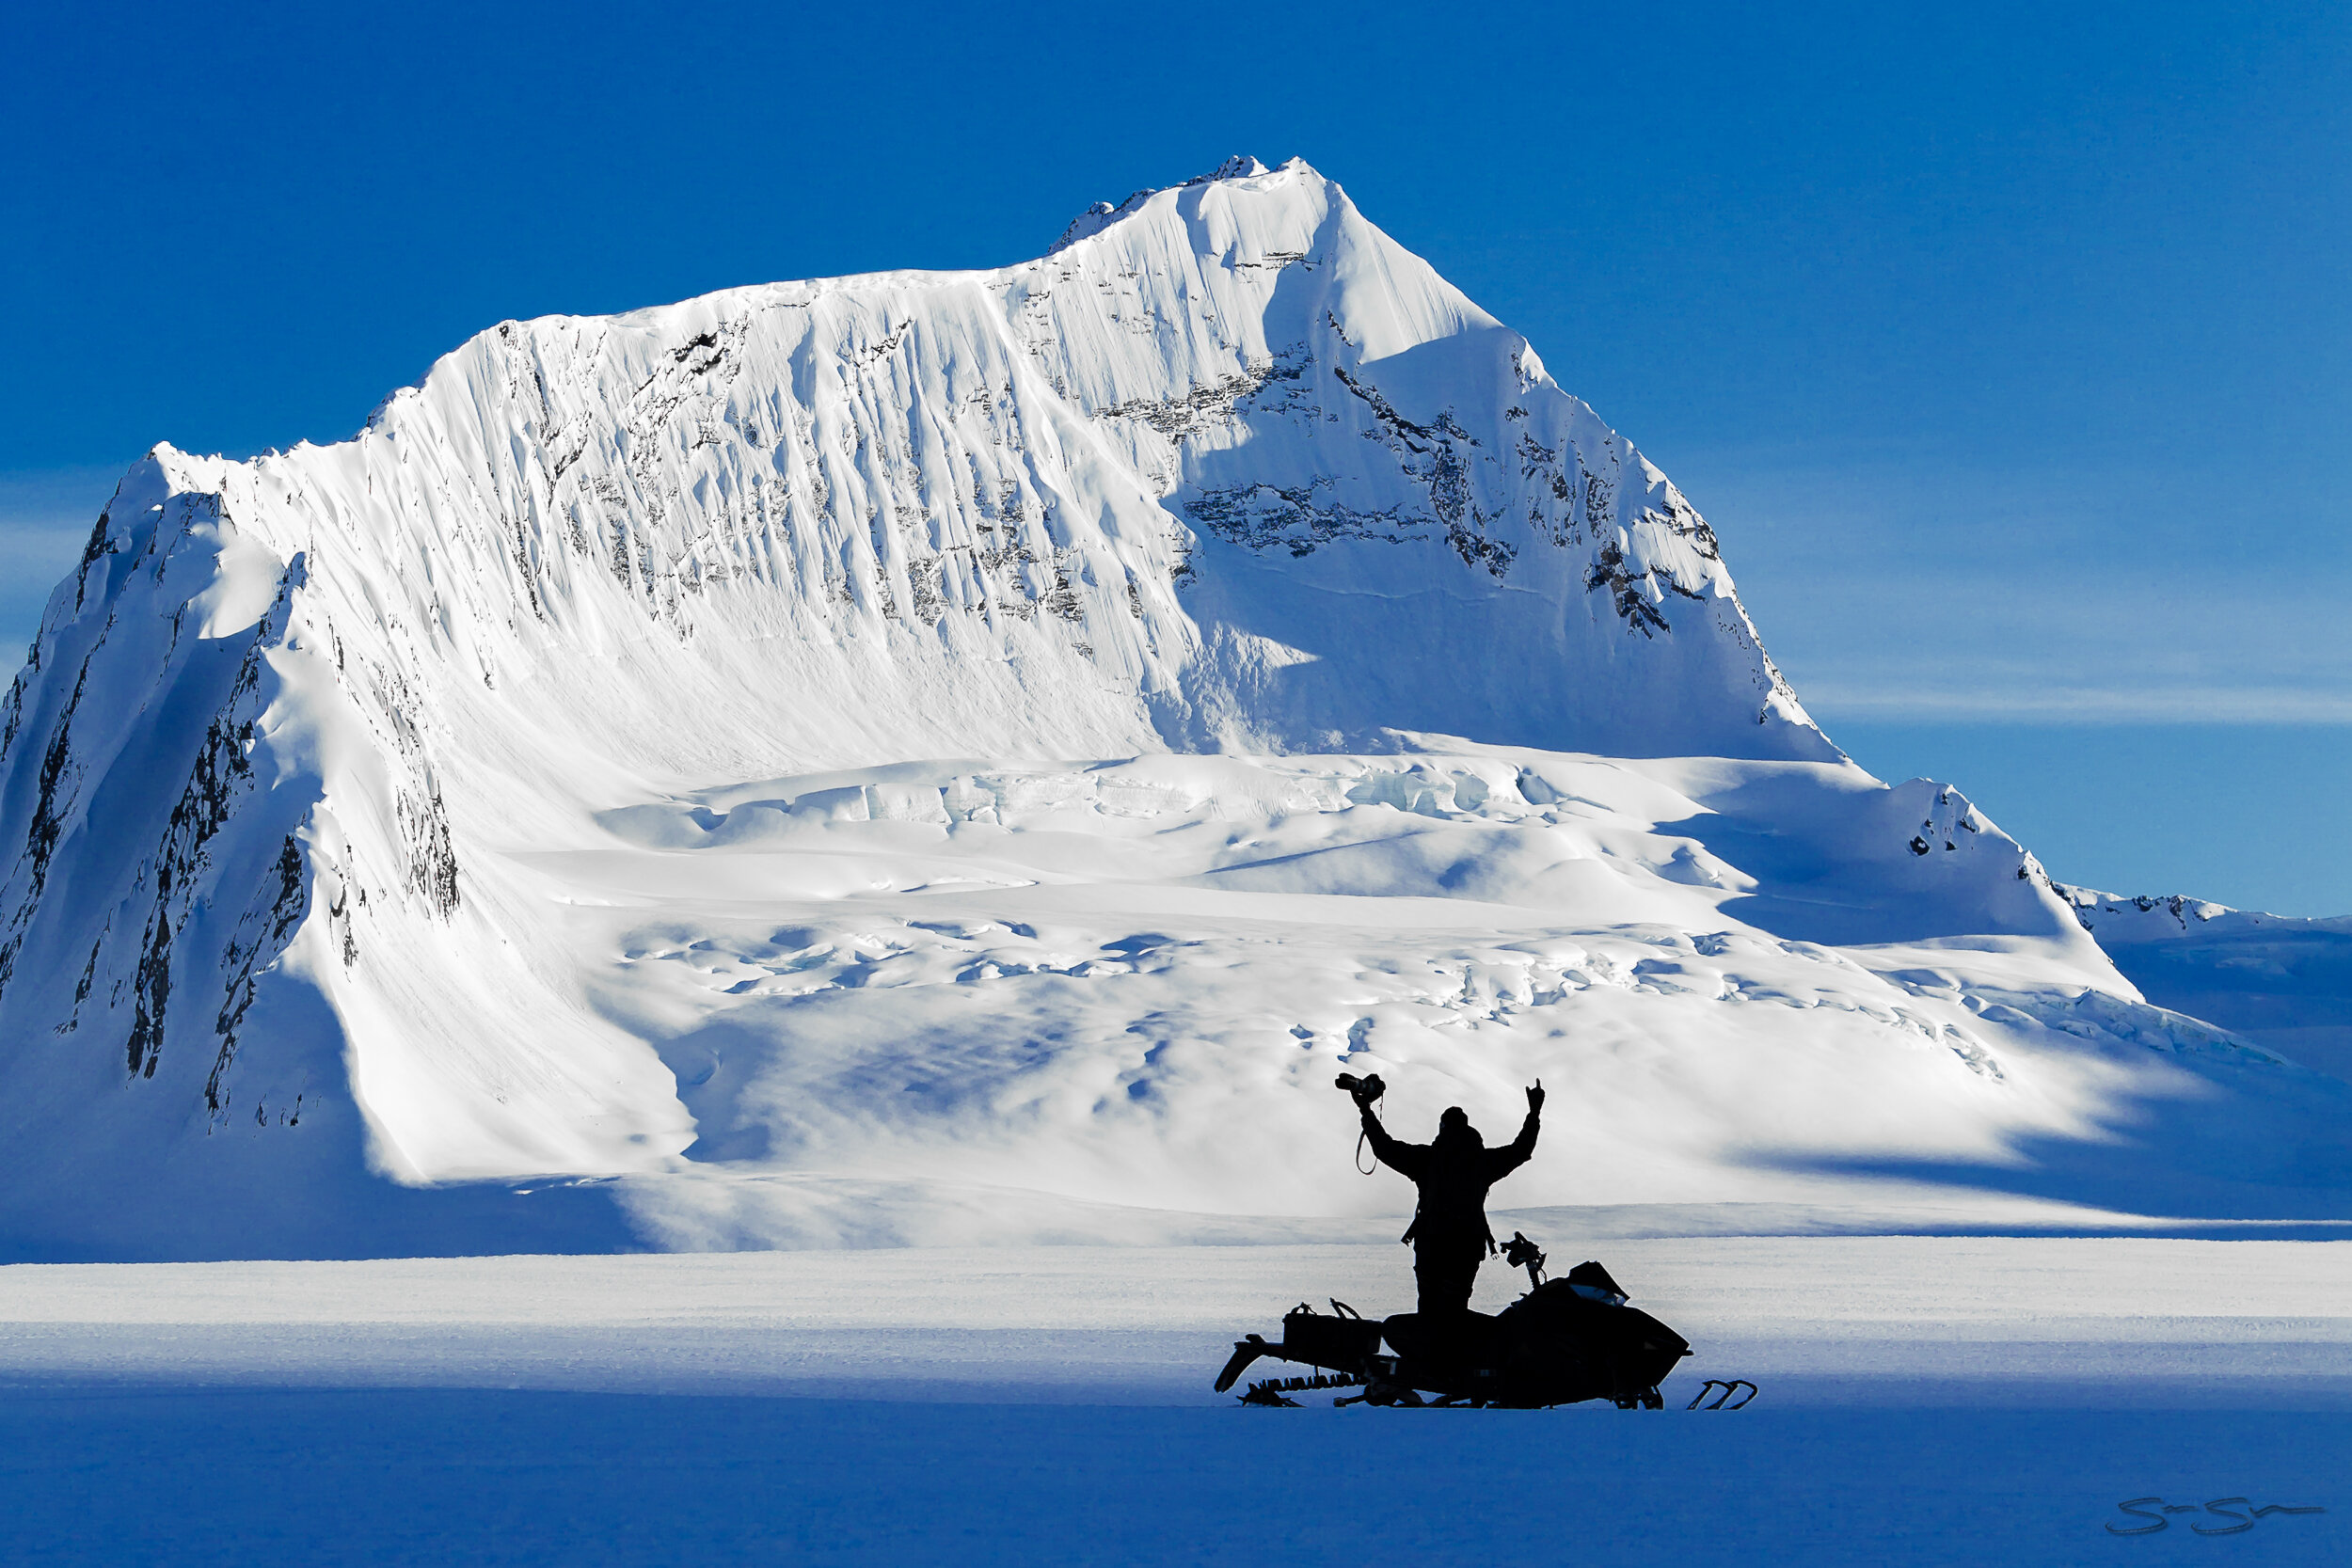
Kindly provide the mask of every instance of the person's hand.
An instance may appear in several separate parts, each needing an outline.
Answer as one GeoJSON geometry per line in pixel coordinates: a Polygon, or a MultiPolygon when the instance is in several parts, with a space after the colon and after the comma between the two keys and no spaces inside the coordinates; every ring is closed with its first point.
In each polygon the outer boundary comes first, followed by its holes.
{"type": "Polygon", "coordinates": [[[1534,1085],[1527,1088],[1526,1093],[1530,1114],[1534,1115],[1539,1114],[1546,1099],[1546,1092],[1538,1080],[1534,1085]]]}

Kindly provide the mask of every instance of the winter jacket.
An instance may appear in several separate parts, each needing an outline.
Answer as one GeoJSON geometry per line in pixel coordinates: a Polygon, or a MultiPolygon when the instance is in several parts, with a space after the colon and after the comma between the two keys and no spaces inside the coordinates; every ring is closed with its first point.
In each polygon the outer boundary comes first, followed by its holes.
{"type": "Polygon", "coordinates": [[[1378,1161],[1415,1181],[1420,1196],[1414,1220],[1401,1240],[1422,1247],[1491,1249],[1495,1242],[1486,1217],[1485,1201],[1492,1184],[1531,1159],[1539,1134],[1539,1113],[1531,1110],[1514,1142],[1498,1149],[1487,1149],[1474,1128],[1442,1130],[1433,1144],[1406,1144],[1391,1136],[1366,1107],[1363,1116],[1364,1133],[1378,1161]]]}

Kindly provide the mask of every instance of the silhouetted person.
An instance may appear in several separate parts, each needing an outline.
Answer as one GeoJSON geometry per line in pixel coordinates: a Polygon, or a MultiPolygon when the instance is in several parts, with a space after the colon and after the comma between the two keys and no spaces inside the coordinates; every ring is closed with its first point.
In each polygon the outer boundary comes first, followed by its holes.
{"type": "Polygon", "coordinates": [[[1414,1246],[1420,1313],[1424,1315],[1466,1313],[1479,1263],[1496,1246],[1483,1207],[1491,1185],[1531,1159],[1539,1134],[1539,1114],[1546,1095],[1539,1083],[1526,1090],[1529,1111],[1515,1141],[1491,1151],[1459,1106],[1444,1111],[1435,1141],[1427,1145],[1406,1144],[1389,1135],[1373,1114],[1371,1098],[1358,1097],[1364,1134],[1378,1160],[1416,1182],[1420,1197],[1414,1221],[1402,1239],[1414,1246]]]}

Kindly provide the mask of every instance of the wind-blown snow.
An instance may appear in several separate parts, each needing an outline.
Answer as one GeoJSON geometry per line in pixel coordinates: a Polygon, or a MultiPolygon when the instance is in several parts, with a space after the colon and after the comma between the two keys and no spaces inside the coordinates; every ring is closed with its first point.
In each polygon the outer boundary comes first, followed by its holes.
{"type": "Polygon", "coordinates": [[[788,1243],[1106,1232],[1152,1206],[1174,1227],[1361,1212],[1397,1197],[1332,1184],[1317,1151],[1348,1132],[1327,1079],[1342,1057],[1389,1075],[1407,1128],[1456,1099],[1491,1123],[1538,1073],[1555,1088],[1549,1144],[1514,1201],[1827,1201],[1863,1180],[1968,1180],[2139,1212],[2333,1213],[2344,1150],[2310,1131],[2343,1111],[2344,1086],[2142,1001],[2024,851],[1952,789],[1870,780],[1822,737],[1763,650],[1708,525],[1654,467],[1549,378],[1531,348],[1382,233],[1312,168],[1235,160],[1209,177],[1083,215],[1045,259],[987,273],[898,274],[742,289],[627,316],[507,323],[464,344],[346,442],[234,464],[158,448],[122,482],[0,712],[0,1038],[8,1053],[0,1230],[20,1252],[86,1256],[788,1243]]]}

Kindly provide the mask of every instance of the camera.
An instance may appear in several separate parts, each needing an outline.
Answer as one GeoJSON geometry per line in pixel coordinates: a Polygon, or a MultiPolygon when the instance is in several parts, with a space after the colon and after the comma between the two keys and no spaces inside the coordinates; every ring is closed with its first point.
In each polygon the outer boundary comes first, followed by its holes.
{"type": "Polygon", "coordinates": [[[1385,1082],[1375,1073],[1361,1078],[1350,1073],[1341,1072],[1335,1080],[1336,1086],[1347,1091],[1359,1106],[1367,1105],[1382,1097],[1386,1089],[1385,1082]]]}

